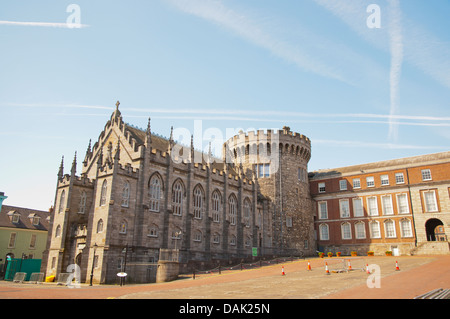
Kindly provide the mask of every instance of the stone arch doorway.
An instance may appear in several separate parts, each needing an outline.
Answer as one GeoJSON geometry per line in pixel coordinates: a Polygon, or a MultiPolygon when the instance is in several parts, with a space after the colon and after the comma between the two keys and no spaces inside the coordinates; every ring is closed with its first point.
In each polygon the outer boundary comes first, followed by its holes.
{"type": "Polygon", "coordinates": [[[434,218],[432,218],[427,221],[425,225],[427,238],[427,241],[446,241],[446,238],[444,226],[442,221],[438,219],[434,218]]]}

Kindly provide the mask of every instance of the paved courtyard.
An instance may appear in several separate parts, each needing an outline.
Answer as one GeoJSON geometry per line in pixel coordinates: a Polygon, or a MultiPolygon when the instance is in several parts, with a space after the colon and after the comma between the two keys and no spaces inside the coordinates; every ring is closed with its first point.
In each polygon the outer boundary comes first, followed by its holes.
{"type": "MultiPolygon", "coordinates": [[[[197,276],[195,280],[188,276],[184,276],[174,282],[155,284],[116,286],[97,285],[90,287],[84,284],[79,288],[69,288],[48,283],[38,284],[0,282],[0,299],[147,299],[308,299],[347,299],[351,298],[386,299],[409,299],[437,288],[450,288],[450,256],[432,256],[418,257],[371,257],[355,258],[343,257],[345,261],[344,267],[348,267],[348,259],[354,271],[339,273],[335,271],[343,266],[340,258],[310,259],[311,271],[307,271],[308,259],[263,267],[258,269],[225,271],[220,274],[208,274],[197,276]],[[379,288],[368,288],[367,281],[369,274],[359,269],[368,264],[379,270],[379,281],[373,281],[373,285],[379,288]],[[326,274],[324,263],[327,262],[330,275],[326,274]],[[396,260],[400,270],[396,271],[396,260]]],[[[378,279],[375,271],[370,278],[378,279]]]]}

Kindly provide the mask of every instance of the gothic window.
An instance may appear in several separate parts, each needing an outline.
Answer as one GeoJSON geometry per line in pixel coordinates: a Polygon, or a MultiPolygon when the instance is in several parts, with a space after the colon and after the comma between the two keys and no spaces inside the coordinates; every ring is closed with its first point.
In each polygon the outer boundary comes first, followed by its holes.
{"type": "Polygon", "coordinates": [[[244,200],[244,223],[246,227],[250,227],[250,221],[251,213],[252,209],[250,200],[248,198],[244,200]]]}
{"type": "Polygon", "coordinates": [[[236,217],[237,213],[236,200],[235,196],[231,195],[229,198],[229,218],[231,225],[236,225],[236,217]]]}
{"type": "Polygon", "coordinates": [[[194,242],[201,242],[202,240],[202,235],[201,231],[197,230],[194,234],[194,239],[193,237],[194,242]]]}
{"type": "Polygon", "coordinates": [[[103,232],[103,221],[101,218],[97,223],[97,233],[99,233],[103,232]]]}
{"type": "Polygon", "coordinates": [[[148,236],[151,237],[158,237],[158,226],[154,224],[149,227],[149,229],[148,236]]]}
{"type": "Polygon", "coordinates": [[[230,245],[233,246],[237,245],[236,244],[236,237],[235,235],[231,235],[230,241],[230,245]]]}
{"type": "Polygon", "coordinates": [[[220,218],[221,202],[222,200],[221,195],[219,191],[215,191],[212,195],[212,213],[213,221],[218,223],[219,221],[220,223],[220,218]]]}
{"type": "Polygon", "coordinates": [[[200,186],[197,186],[194,190],[194,199],[193,203],[194,211],[194,218],[199,219],[203,218],[202,217],[203,201],[203,192],[200,186]]]}
{"type": "Polygon", "coordinates": [[[60,237],[61,235],[61,227],[59,224],[56,228],[55,233],[55,237],[60,237]]]}
{"type": "Polygon", "coordinates": [[[79,214],[83,214],[85,213],[86,203],[87,196],[85,191],[82,191],[80,197],[80,199],[78,211],[79,214]]]}
{"type": "Polygon", "coordinates": [[[181,181],[178,180],[174,185],[173,187],[172,200],[173,214],[176,215],[180,216],[182,215],[183,195],[183,187],[181,181]]]}
{"type": "Polygon", "coordinates": [[[124,207],[129,207],[129,202],[130,188],[130,184],[127,182],[126,182],[123,188],[122,193],[122,199],[121,206],[124,207]]]}
{"type": "Polygon", "coordinates": [[[107,180],[104,180],[102,184],[100,200],[100,206],[102,206],[106,205],[107,188],[107,180]]]}
{"type": "Polygon", "coordinates": [[[151,178],[150,182],[149,191],[149,199],[150,197],[149,207],[150,211],[159,212],[160,208],[161,188],[161,182],[160,177],[156,175],[151,178]]]}
{"type": "Polygon", "coordinates": [[[65,199],[65,190],[63,190],[60,196],[60,200],[59,205],[58,213],[62,213],[64,211],[65,199]]]}
{"type": "Polygon", "coordinates": [[[214,233],[213,238],[213,243],[215,244],[219,244],[220,242],[220,235],[218,233],[214,233]]]}

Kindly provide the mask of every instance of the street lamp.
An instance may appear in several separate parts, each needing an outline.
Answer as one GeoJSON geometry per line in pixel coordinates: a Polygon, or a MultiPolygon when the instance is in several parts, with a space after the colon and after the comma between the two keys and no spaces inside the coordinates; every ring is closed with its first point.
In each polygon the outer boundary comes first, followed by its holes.
{"type": "Polygon", "coordinates": [[[93,279],[93,275],[95,262],[95,255],[97,247],[98,247],[96,243],[95,242],[93,247],[94,249],[92,264],[91,272],[90,277],[90,286],[92,286],[93,279]]]}

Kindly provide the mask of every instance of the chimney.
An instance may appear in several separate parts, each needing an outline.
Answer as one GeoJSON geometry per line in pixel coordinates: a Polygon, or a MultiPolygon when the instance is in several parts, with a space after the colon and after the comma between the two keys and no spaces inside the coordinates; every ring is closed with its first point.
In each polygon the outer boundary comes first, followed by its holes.
{"type": "Polygon", "coordinates": [[[4,192],[0,192],[0,211],[1,211],[3,199],[4,200],[8,197],[4,195],[4,192]]]}

